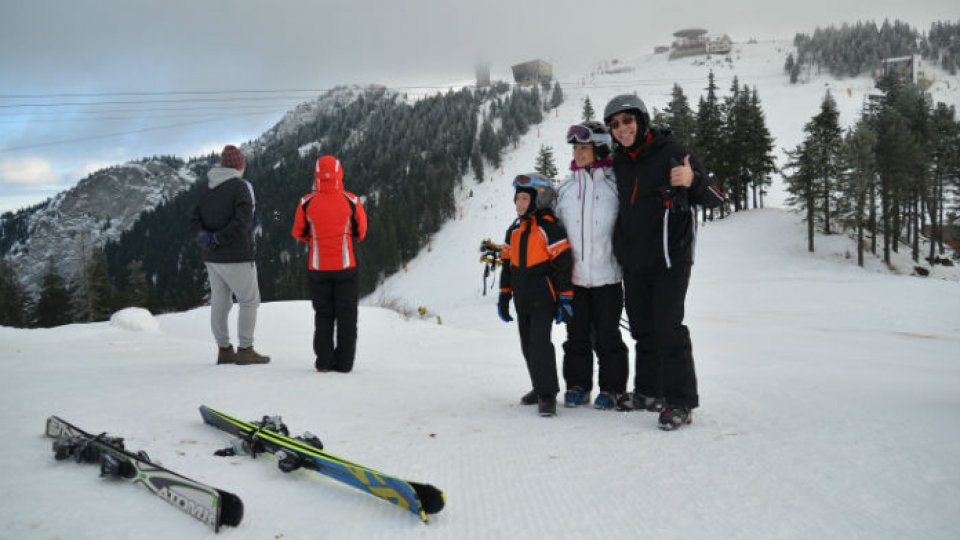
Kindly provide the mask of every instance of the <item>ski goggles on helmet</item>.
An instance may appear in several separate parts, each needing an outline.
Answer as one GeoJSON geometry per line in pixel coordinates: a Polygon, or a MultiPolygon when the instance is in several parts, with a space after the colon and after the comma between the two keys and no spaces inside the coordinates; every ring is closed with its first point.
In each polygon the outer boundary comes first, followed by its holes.
{"type": "Polygon", "coordinates": [[[607,133],[598,133],[583,125],[578,124],[570,127],[567,133],[567,142],[570,144],[580,144],[609,145],[612,141],[611,136],[607,133]]]}
{"type": "Polygon", "coordinates": [[[513,182],[513,187],[518,188],[531,188],[542,187],[553,188],[550,180],[535,174],[528,173],[516,176],[513,182]]]}
{"type": "Polygon", "coordinates": [[[592,142],[593,134],[589,128],[579,124],[570,126],[567,132],[566,137],[567,142],[571,144],[587,144],[592,142]]]}

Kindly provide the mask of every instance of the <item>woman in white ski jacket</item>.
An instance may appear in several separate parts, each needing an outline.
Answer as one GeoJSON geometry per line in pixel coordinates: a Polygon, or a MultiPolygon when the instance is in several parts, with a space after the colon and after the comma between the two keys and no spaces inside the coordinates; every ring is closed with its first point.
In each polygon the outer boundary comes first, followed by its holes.
{"type": "Polygon", "coordinates": [[[628,350],[622,339],[619,326],[623,307],[622,271],[613,254],[613,234],[619,207],[617,187],[610,157],[612,140],[606,127],[598,122],[586,122],[569,127],[566,141],[574,146],[570,175],[563,180],[559,189],[556,213],[567,232],[574,256],[573,279],[574,288],[573,315],[567,326],[567,339],[564,344],[563,373],[567,388],[564,401],[565,406],[574,407],[589,403],[592,388],[593,352],[597,353],[599,368],[598,386],[600,390],[595,402],[597,409],[628,409],[628,399],[625,393],[629,367],[628,350]]]}

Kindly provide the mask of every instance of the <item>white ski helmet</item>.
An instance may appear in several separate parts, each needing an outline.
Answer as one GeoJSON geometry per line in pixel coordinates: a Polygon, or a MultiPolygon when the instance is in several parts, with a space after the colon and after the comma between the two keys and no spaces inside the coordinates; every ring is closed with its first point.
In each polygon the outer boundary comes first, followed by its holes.
{"type": "Polygon", "coordinates": [[[567,142],[570,144],[592,144],[595,151],[596,159],[602,159],[608,156],[612,150],[612,138],[606,126],[596,121],[587,121],[569,127],[567,133],[567,142]]]}

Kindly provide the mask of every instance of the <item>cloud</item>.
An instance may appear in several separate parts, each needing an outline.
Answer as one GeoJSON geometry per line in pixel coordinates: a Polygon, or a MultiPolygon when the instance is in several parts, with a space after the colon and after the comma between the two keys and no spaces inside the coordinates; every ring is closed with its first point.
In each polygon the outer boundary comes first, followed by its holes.
{"type": "Polygon", "coordinates": [[[97,171],[116,165],[118,161],[108,161],[104,160],[102,161],[88,161],[83,164],[80,170],[78,178],[80,179],[84,178],[97,171]]]}
{"type": "Polygon", "coordinates": [[[55,171],[51,161],[40,157],[26,157],[0,160],[0,184],[27,186],[47,186],[60,184],[62,176],[55,171]]]}
{"type": "Polygon", "coordinates": [[[29,207],[56,195],[57,189],[44,190],[33,190],[20,195],[16,194],[12,195],[6,195],[0,188],[0,213],[12,212],[29,207]]]}
{"type": "Polygon", "coordinates": [[[225,144],[233,144],[239,146],[243,142],[243,137],[238,137],[235,143],[233,140],[225,139],[223,140],[227,142],[220,141],[216,142],[207,142],[195,145],[182,156],[180,156],[186,159],[213,154],[219,155],[225,144]]]}

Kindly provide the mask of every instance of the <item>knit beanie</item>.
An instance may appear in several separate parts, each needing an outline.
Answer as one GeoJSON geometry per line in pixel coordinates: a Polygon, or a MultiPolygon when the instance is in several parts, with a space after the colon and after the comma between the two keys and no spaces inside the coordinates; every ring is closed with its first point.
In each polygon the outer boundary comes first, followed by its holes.
{"type": "Polygon", "coordinates": [[[227,168],[231,168],[239,170],[244,168],[245,164],[245,158],[241,151],[235,145],[226,145],[221,153],[221,166],[227,168]]]}

